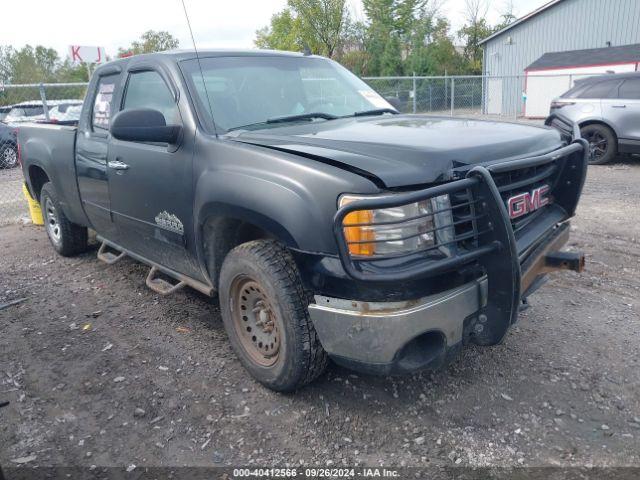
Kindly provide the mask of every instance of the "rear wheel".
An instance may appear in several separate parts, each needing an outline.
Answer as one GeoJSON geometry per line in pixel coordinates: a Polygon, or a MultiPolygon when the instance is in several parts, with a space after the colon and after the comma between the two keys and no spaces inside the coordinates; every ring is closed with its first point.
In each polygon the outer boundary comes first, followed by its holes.
{"type": "Polygon", "coordinates": [[[17,166],[18,162],[17,147],[9,144],[4,146],[0,148],[0,168],[13,168],[17,166]]]}
{"type": "Polygon", "coordinates": [[[295,263],[285,247],[273,240],[258,240],[241,245],[232,250],[225,259],[220,273],[219,294],[222,316],[231,344],[243,365],[257,381],[276,391],[289,391],[294,390],[312,381],[323,372],[328,362],[327,355],[321,345],[309,316],[307,308],[311,297],[304,289],[295,263]]]}
{"type": "Polygon", "coordinates": [[[60,254],[64,256],[71,256],[87,251],[88,237],[87,228],[80,226],[69,221],[60,206],[56,191],[52,184],[48,182],[42,188],[40,195],[40,203],[46,230],[50,241],[55,250],[60,254]]]}
{"type": "Polygon", "coordinates": [[[590,148],[589,163],[598,165],[607,163],[613,160],[617,154],[617,141],[615,135],[611,129],[604,125],[596,124],[592,124],[581,127],[581,134],[589,143],[590,148]]]}

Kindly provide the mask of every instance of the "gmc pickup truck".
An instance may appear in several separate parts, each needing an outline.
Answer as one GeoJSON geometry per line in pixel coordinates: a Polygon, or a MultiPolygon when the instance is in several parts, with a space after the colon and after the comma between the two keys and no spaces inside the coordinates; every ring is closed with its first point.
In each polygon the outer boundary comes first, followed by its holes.
{"type": "Polygon", "coordinates": [[[577,127],[556,114],[543,126],[398,113],[389,102],[337,63],[319,56],[267,51],[185,51],[151,54],[116,60],[95,69],[77,127],[46,125],[22,126],[18,133],[22,168],[30,192],[42,205],[48,237],[56,251],[67,256],[87,251],[88,228],[95,231],[100,245],[97,257],[110,264],[127,255],[150,266],[146,284],[160,294],[170,294],[186,285],[219,299],[225,329],[239,359],[253,377],[271,389],[289,392],[311,381],[323,372],[330,358],[347,367],[370,373],[396,374],[444,365],[467,342],[490,346],[502,341],[528,296],[542,284],[547,273],[559,269],[581,270],[585,258],[580,253],[562,252],[585,179],[588,148],[577,127]]]}

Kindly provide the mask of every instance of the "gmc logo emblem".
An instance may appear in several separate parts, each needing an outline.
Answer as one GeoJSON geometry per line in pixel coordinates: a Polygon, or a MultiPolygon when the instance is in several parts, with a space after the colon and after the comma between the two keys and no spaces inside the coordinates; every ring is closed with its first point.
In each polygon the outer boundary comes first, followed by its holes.
{"type": "Polygon", "coordinates": [[[534,189],[530,192],[526,192],[510,197],[507,201],[507,208],[510,219],[514,219],[532,212],[548,204],[550,199],[546,195],[550,189],[548,185],[544,185],[534,189]]]}

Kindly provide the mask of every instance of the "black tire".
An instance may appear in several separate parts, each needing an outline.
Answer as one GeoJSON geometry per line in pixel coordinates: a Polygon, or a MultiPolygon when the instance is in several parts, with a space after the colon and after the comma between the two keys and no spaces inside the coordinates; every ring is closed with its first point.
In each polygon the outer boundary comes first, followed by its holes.
{"type": "Polygon", "coordinates": [[[0,147],[0,168],[8,169],[16,167],[18,163],[17,147],[12,144],[8,144],[0,147]]]}
{"type": "Polygon", "coordinates": [[[62,256],[73,256],[85,252],[88,245],[88,233],[86,228],[73,223],[68,220],[60,206],[57,194],[52,184],[48,181],[42,188],[40,195],[40,203],[48,237],[55,250],[62,256]]]}
{"type": "Polygon", "coordinates": [[[219,297],[223,321],[232,346],[243,365],[258,382],[275,391],[293,391],[311,382],[324,371],[328,363],[328,357],[321,344],[308,313],[308,306],[312,297],[304,288],[296,264],[287,249],[278,242],[271,240],[258,240],[239,245],[228,254],[222,265],[219,282],[219,297]],[[269,350],[269,340],[271,351],[265,353],[262,342],[258,345],[256,335],[266,336],[264,348],[269,350]],[[253,324],[253,333],[245,334],[245,327],[250,333],[253,324]],[[252,304],[252,298],[258,300],[252,304]],[[274,353],[274,341],[277,349],[274,353]],[[266,332],[270,324],[271,330],[266,332]]]}
{"type": "Polygon", "coordinates": [[[617,140],[613,131],[607,126],[600,124],[590,124],[581,128],[581,136],[589,142],[590,147],[589,164],[599,165],[608,163],[616,157],[617,153],[617,140]]]}

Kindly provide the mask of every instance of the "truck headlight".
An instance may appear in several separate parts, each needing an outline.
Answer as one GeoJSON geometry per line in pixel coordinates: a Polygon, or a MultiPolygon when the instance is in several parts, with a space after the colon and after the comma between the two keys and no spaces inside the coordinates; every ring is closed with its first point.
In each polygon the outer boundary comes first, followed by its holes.
{"type": "MultiPolygon", "coordinates": [[[[354,256],[377,256],[409,253],[432,248],[442,244],[441,250],[448,255],[452,252],[446,247],[450,247],[454,236],[449,195],[442,196],[395,207],[370,210],[359,210],[351,212],[344,217],[343,230],[350,254],[354,256]]],[[[353,201],[373,198],[369,196],[363,196],[344,194],[339,199],[339,208],[353,201]]]]}

